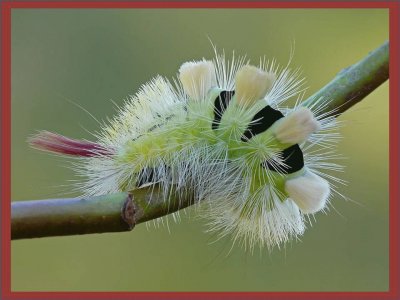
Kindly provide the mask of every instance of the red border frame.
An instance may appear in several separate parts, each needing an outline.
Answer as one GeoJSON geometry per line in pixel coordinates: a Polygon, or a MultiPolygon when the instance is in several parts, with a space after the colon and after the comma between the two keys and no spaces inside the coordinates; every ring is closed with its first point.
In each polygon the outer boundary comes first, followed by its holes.
{"type": "Polygon", "coordinates": [[[2,143],[1,152],[2,167],[1,176],[2,241],[2,264],[1,299],[59,299],[75,299],[79,298],[96,299],[110,298],[115,299],[141,298],[152,299],[184,299],[188,298],[197,299],[209,298],[242,299],[252,298],[263,299],[394,299],[400,299],[399,288],[399,221],[398,217],[399,209],[399,123],[399,71],[400,67],[399,54],[400,3],[396,1],[352,2],[228,2],[96,2],[18,2],[9,0],[1,2],[2,30],[1,109],[1,139],[2,143]],[[10,257],[10,250],[11,246],[10,237],[11,228],[10,223],[10,197],[11,190],[10,186],[11,128],[11,10],[19,8],[182,8],[388,8],[390,17],[390,121],[390,148],[389,152],[390,164],[389,173],[390,177],[389,232],[390,238],[389,291],[385,292],[223,292],[117,292],[12,292],[10,274],[11,270],[10,257]]]}

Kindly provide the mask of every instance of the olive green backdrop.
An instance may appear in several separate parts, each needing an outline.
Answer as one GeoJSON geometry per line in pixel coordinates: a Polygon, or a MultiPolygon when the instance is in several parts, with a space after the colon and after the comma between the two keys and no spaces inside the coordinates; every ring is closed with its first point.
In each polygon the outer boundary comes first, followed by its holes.
{"type": "MultiPolygon", "coordinates": [[[[26,142],[27,137],[39,129],[46,129],[77,138],[89,138],[99,125],[84,109],[101,121],[114,115],[114,102],[121,105],[128,94],[134,94],[141,85],[159,73],[170,78],[176,74],[180,64],[188,60],[214,57],[208,37],[220,48],[246,55],[256,63],[260,56],[275,57],[283,65],[288,61],[291,44],[295,41],[296,50],[292,65],[301,67],[309,87],[306,97],[331,80],[339,70],[355,62],[388,39],[388,11],[365,9],[334,10],[304,9],[214,9],[167,9],[163,10],[131,9],[80,9],[14,9],[12,13],[12,200],[52,198],[75,195],[68,186],[75,177],[67,160],[29,149],[26,142]]],[[[347,186],[340,187],[340,191],[353,200],[333,199],[334,208],[327,214],[317,214],[316,219],[302,238],[270,253],[266,250],[250,255],[237,246],[228,254],[232,243],[228,238],[213,244],[213,238],[204,232],[204,223],[196,219],[194,211],[189,210],[178,225],[170,221],[169,228],[140,225],[133,232],[123,233],[12,241],[12,290],[17,291],[359,291],[383,291],[388,289],[388,82],[360,103],[339,118],[346,121],[340,151],[347,159],[342,162],[348,167],[341,177],[349,182],[347,186]]]]}

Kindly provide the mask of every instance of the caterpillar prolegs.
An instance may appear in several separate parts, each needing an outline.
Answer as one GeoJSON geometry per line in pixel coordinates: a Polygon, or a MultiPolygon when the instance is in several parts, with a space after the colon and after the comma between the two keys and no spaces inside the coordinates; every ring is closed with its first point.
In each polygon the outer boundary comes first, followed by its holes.
{"type": "Polygon", "coordinates": [[[242,59],[227,61],[224,55],[217,55],[213,61],[204,60],[184,63],[179,70],[179,79],[171,82],[160,76],[143,85],[137,94],[128,100],[115,118],[97,133],[97,142],[78,141],[56,134],[44,131],[31,138],[30,144],[39,149],[79,157],[77,173],[85,178],[80,184],[80,190],[87,195],[97,195],[138,189],[144,186],[159,185],[165,193],[165,201],[169,201],[169,192],[172,186],[178,194],[190,190],[209,222],[209,231],[216,232],[221,236],[232,234],[234,241],[241,241],[245,247],[253,249],[255,245],[270,248],[303,234],[307,215],[326,209],[334,188],[334,182],[341,180],[323,172],[327,170],[340,171],[342,167],[331,160],[338,158],[333,149],[340,136],[336,131],[338,124],[332,112],[320,114],[327,102],[315,101],[311,108],[301,104],[303,81],[299,76],[299,72],[280,67],[274,62],[262,60],[257,68],[242,59]],[[293,108],[284,107],[285,101],[297,97],[297,101],[293,108]]]}

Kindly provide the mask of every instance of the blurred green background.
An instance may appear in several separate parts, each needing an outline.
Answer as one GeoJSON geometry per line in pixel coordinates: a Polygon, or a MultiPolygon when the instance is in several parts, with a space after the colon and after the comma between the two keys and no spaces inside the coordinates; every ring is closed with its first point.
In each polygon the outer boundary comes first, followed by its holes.
{"type": "MultiPolygon", "coordinates": [[[[208,37],[220,48],[242,54],[256,62],[260,56],[275,57],[282,65],[288,61],[291,43],[295,40],[296,48],[292,66],[301,66],[309,88],[307,97],[331,80],[339,70],[357,61],[388,39],[388,11],[383,9],[320,10],[316,9],[195,9],[151,9],[80,9],[14,9],[12,13],[12,200],[53,198],[78,195],[70,192],[68,186],[75,175],[66,160],[30,149],[26,138],[38,129],[46,129],[77,138],[91,138],[98,125],[79,105],[102,121],[115,114],[113,101],[120,104],[142,84],[159,73],[170,78],[176,74],[181,63],[188,60],[214,57],[208,37]]],[[[12,290],[17,291],[312,291],[384,291],[388,289],[388,82],[339,118],[347,121],[339,151],[347,158],[343,163],[348,167],[341,177],[350,183],[339,190],[354,201],[334,200],[330,214],[319,214],[300,241],[292,242],[282,249],[251,255],[236,247],[228,254],[232,242],[228,239],[212,244],[213,238],[204,233],[204,223],[196,219],[190,209],[180,224],[169,223],[169,228],[140,225],[133,232],[17,241],[12,242],[12,290]]]]}

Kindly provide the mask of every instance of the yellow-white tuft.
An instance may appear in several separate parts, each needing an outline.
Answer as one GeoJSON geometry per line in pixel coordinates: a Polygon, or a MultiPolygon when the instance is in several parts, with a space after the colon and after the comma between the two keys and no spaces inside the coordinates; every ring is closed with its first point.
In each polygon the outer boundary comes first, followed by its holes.
{"type": "Polygon", "coordinates": [[[323,209],[326,205],[330,192],[330,188],[329,184],[326,180],[315,174],[307,170],[304,175],[291,179],[287,180],[285,184],[285,190],[288,194],[291,199],[296,203],[302,212],[308,214],[317,212],[323,209]]]}
{"type": "Polygon", "coordinates": [[[235,80],[235,94],[239,105],[246,107],[250,106],[256,101],[264,98],[266,94],[270,91],[276,79],[276,75],[272,72],[266,72],[254,66],[250,65],[245,65],[237,72],[235,80]]]}
{"type": "Polygon", "coordinates": [[[215,67],[212,61],[207,61],[203,59],[202,61],[185,62],[181,66],[179,70],[179,77],[184,89],[185,93],[192,99],[198,101],[204,100],[208,92],[212,87],[216,86],[216,82],[215,67]]]}
{"type": "Polygon", "coordinates": [[[320,129],[320,123],[316,119],[313,114],[309,109],[304,107],[300,107],[285,117],[277,121],[274,127],[273,131],[276,137],[279,141],[283,143],[294,144],[300,143],[306,140],[313,133],[320,129]]]}

